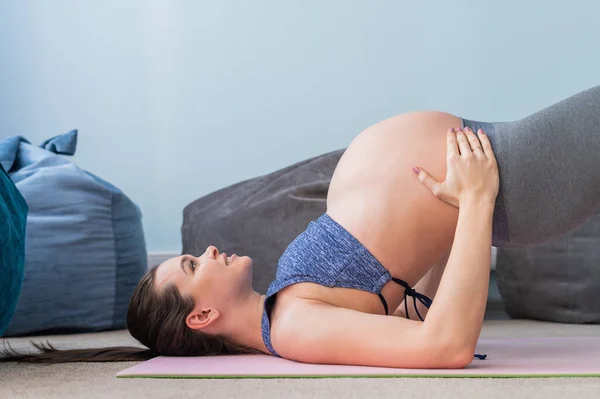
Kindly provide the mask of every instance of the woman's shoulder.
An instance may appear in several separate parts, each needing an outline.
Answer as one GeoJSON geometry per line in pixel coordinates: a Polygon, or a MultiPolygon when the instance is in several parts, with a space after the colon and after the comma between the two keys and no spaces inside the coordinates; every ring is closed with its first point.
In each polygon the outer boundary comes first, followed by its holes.
{"type": "Polygon", "coordinates": [[[304,290],[301,284],[287,287],[278,293],[276,301],[271,312],[271,342],[277,353],[286,358],[294,358],[294,353],[302,347],[301,351],[310,350],[310,348],[303,348],[304,346],[299,338],[306,335],[305,327],[313,322],[316,314],[325,307],[334,307],[318,300],[301,296],[304,290]]]}

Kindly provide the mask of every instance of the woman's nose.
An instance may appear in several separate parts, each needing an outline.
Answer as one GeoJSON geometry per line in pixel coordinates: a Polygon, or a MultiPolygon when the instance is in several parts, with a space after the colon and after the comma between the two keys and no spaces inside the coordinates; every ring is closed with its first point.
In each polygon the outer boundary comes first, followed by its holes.
{"type": "Polygon", "coordinates": [[[219,254],[218,248],[214,246],[209,246],[206,251],[206,254],[211,257],[214,258],[215,258],[220,255],[219,254]]]}

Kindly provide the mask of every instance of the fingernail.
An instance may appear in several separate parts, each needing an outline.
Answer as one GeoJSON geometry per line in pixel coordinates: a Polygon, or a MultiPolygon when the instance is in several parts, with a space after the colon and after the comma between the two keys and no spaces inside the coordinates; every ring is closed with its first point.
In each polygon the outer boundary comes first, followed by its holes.
{"type": "Polygon", "coordinates": [[[418,175],[419,175],[420,171],[421,170],[417,167],[413,167],[412,169],[415,174],[418,175]]]}
{"type": "Polygon", "coordinates": [[[453,127],[449,130],[453,133],[455,133],[455,128],[453,127]]]}

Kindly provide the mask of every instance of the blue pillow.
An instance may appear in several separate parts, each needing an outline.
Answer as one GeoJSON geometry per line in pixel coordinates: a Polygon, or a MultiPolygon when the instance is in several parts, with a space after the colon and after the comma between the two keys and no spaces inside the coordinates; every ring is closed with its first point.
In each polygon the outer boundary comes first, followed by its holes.
{"type": "Polygon", "coordinates": [[[147,256],[139,208],[119,189],[98,177],[80,168],[63,155],[74,155],[77,142],[77,130],[44,141],[40,147],[34,146],[22,137],[16,136],[0,141],[0,159],[28,204],[25,272],[22,290],[14,315],[6,331],[6,336],[46,333],[70,333],[125,328],[127,307],[132,292],[147,268],[147,256]]]}
{"type": "Polygon", "coordinates": [[[24,276],[25,244],[26,224],[28,208],[24,199],[7,174],[0,161],[0,337],[4,333],[15,311],[18,298],[21,291],[24,276]]]}

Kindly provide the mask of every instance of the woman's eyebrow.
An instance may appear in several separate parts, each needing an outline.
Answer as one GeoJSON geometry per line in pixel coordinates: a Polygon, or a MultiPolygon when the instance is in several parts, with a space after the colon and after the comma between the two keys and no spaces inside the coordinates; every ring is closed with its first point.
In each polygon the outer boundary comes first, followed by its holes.
{"type": "Polygon", "coordinates": [[[185,256],[181,258],[180,267],[183,272],[187,275],[187,271],[185,269],[185,262],[190,258],[186,256],[185,256]]]}

